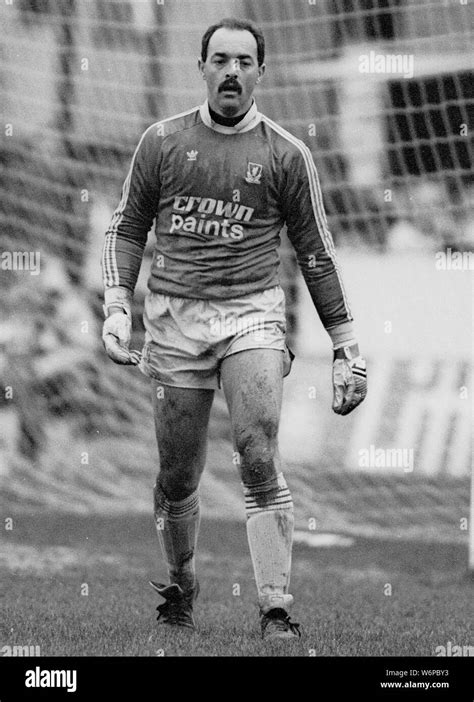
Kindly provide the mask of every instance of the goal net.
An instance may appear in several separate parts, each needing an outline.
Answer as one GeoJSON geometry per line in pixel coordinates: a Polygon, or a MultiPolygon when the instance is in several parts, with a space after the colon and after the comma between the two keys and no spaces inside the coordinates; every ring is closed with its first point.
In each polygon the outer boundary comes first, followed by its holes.
{"type": "MultiPolygon", "coordinates": [[[[470,65],[471,32],[468,2],[426,0],[7,0],[0,5],[3,34],[0,49],[0,84],[3,113],[0,177],[1,296],[4,303],[0,331],[0,415],[5,429],[0,444],[2,499],[11,504],[79,510],[150,509],[149,491],[157,465],[148,383],[136,370],[112,366],[101,349],[101,276],[99,264],[103,237],[140,134],[149,124],[200,103],[206,95],[196,70],[201,36],[206,27],[224,16],[248,17],[262,26],[267,41],[267,72],[255,95],[260,109],[311,147],[319,172],[331,230],[341,255],[357,256],[363,288],[375,269],[389,270],[398,255],[414,252],[434,261],[436,252],[468,254],[472,247],[474,190],[469,136],[472,132],[473,77],[470,65]]],[[[350,418],[317,435],[319,454],[304,455],[304,436],[298,457],[288,469],[301,529],[344,531],[355,534],[468,542],[472,372],[469,355],[446,360],[442,346],[425,348],[427,360],[421,371],[407,341],[406,350],[381,366],[375,347],[364,349],[377,377],[365,404],[364,423],[350,418]],[[414,471],[398,466],[382,465],[389,455],[374,452],[414,448],[414,471]],[[408,377],[412,392],[427,402],[402,404],[408,377]],[[435,456],[426,437],[445,437],[435,456]],[[393,395],[392,405],[381,403],[381,384],[393,395]],[[437,409],[447,392],[450,406],[437,409]],[[429,434],[412,429],[418,421],[429,434]],[[359,452],[367,447],[367,466],[359,452]]],[[[203,483],[203,503],[210,517],[243,516],[240,489],[232,460],[227,414],[221,394],[213,410],[209,467],[203,483]]],[[[290,337],[301,358],[329,376],[330,357],[319,351],[313,357],[305,344],[302,285],[289,245],[283,234],[281,277],[286,291],[290,337]]],[[[300,396],[296,392],[284,433],[287,463],[294,454],[290,427],[309,418],[302,415],[311,382],[303,382],[300,396]]],[[[134,344],[137,348],[144,334],[140,317],[153,241],[150,235],[134,302],[134,344]]],[[[323,388],[324,412],[329,413],[330,397],[323,388]]],[[[470,302],[457,301],[464,314],[470,302]]]]}

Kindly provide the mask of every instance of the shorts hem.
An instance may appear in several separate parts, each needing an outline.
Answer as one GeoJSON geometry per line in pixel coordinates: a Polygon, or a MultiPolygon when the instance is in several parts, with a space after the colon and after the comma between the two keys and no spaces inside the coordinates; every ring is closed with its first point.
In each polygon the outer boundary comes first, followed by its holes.
{"type": "Polygon", "coordinates": [[[268,350],[273,350],[285,353],[286,349],[284,348],[278,348],[266,345],[259,346],[247,346],[243,348],[239,348],[235,350],[229,351],[231,352],[225,354],[222,359],[221,362],[226,358],[232,355],[250,350],[261,350],[259,349],[268,350]]]}
{"type": "Polygon", "coordinates": [[[164,380],[158,373],[151,368],[147,366],[140,365],[139,369],[142,373],[144,375],[157,382],[169,387],[173,387],[185,389],[204,390],[217,390],[218,386],[217,382],[209,384],[180,384],[168,380],[164,380]]]}

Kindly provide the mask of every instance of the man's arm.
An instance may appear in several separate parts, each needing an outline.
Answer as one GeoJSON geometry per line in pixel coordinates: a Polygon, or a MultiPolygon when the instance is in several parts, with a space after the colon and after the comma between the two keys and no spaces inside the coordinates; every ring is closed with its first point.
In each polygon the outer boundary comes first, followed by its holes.
{"type": "Polygon", "coordinates": [[[301,142],[285,163],[286,181],[283,199],[284,214],[290,240],[295,250],[297,261],[319,316],[332,341],[334,351],[333,368],[334,402],[332,407],[337,414],[346,414],[351,411],[366,397],[366,380],[365,361],[360,356],[353,325],[353,319],[343,284],[332,237],[328,227],[317,171],[310,150],[301,142]]]}
{"type": "Polygon", "coordinates": [[[128,348],[131,332],[131,302],[139,272],[148,233],[157,211],[159,196],[159,171],[161,147],[161,138],[157,132],[156,125],[152,125],[142,136],[133,156],[128,174],[123,185],[121,199],[106,233],[102,256],[102,267],[104,286],[104,313],[107,318],[104,327],[102,336],[107,353],[117,363],[128,364],[137,362],[137,356],[129,353],[128,348]]]}
{"type": "Polygon", "coordinates": [[[159,173],[161,138],[157,134],[156,125],[152,125],[142,136],[133,156],[129,171],[123,185],[120,203],[114,213],[105,237],[102,259],[102,269],[105,290],[117,286],[125,288],[133,295],[147,237],[157,210],[159,195],[159,173]]]}

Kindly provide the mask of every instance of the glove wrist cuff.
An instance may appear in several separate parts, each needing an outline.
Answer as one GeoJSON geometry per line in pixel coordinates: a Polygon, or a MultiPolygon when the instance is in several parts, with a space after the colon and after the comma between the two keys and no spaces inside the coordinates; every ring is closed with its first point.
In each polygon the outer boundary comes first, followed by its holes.
{"type": "Polygon", "coordinates": [[[108,288],[104,290],[104,299],[103,312],[105,317],[108,317],[110,314],[109,310],[112,308],[118,308],[122,310],[124,314],[131,318],[131,304],[132,296],[129,290],[119,286],[108,288]]]}
{"type": "Polygon", "coordinates": [[[327,332],[330,337],[334,349],[344,346],[348,346],[355,343],[356,335],[352,321],[347,321],[326,329],[327,332]]]}
{"type": "Polygon", "coordinates": [[[127,316],[131,318],[130,308],[121,303],[115,303],[115,302],[108,305],[103,304],[103,308],[104,317],[107,318],[113,314],[117,312],[121,312],[127,316]]]}
{"type": "Polygon", "coordinates": [[[339,347],[333,351],[333,356],[334,360],[339,359],[352,360],[360,355],[359,347],[356,341],[353,340],[347,345],[339,347]]]}

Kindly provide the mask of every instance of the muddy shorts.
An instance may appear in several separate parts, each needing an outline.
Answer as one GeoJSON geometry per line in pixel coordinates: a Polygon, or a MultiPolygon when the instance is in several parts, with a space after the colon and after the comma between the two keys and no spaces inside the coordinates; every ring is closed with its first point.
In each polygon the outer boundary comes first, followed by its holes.
{"type": "Polygon", "coordinates": [[[294,355],[286,344],[285,296],[281,286],[276,287],[230,300],[200,300],[176,297],[150,292],[146,296],[143,316],[146,333],[140,369],[144,374],[164,384],[177,387],[213,389],[220,387],[220,368],[223,358],[250,349],[274,349],[284,354],[283,377],[290,372],[294,355]]]}

